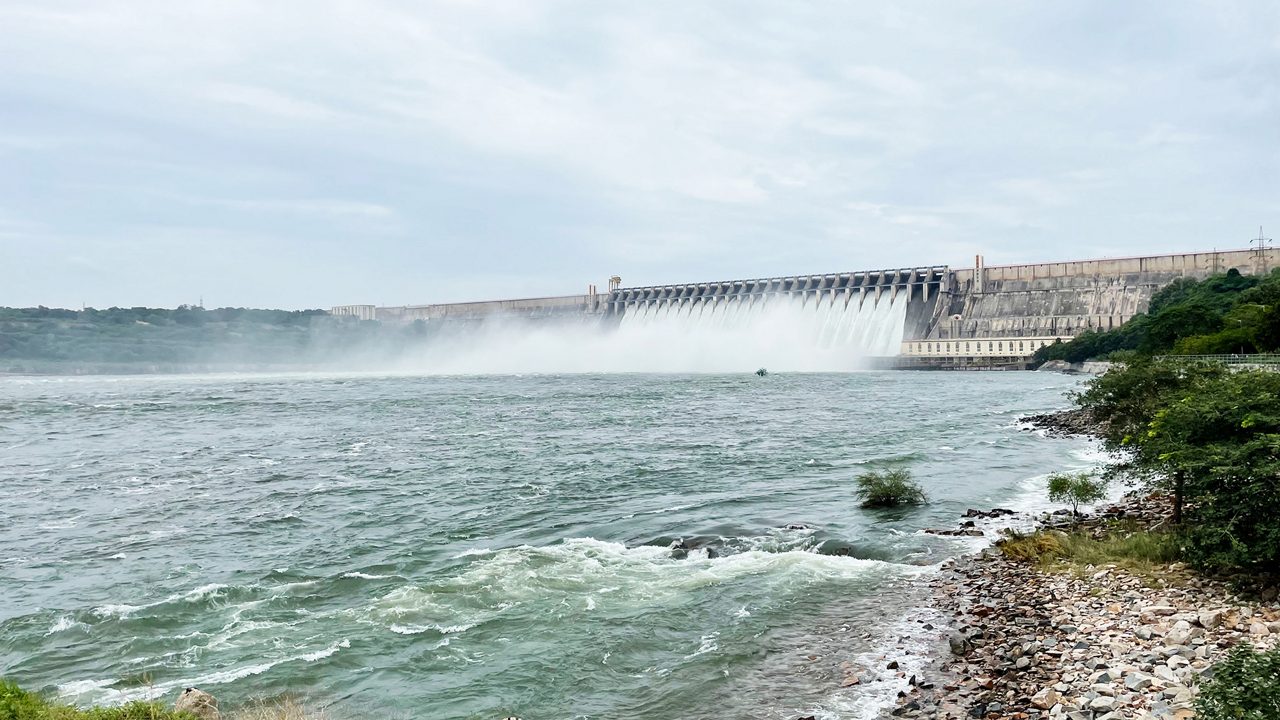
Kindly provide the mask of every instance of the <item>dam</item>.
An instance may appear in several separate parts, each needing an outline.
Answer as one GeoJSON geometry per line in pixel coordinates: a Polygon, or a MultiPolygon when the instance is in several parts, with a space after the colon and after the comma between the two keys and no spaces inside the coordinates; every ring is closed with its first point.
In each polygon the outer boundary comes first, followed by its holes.
{"type": "Polygon", "coordinates": [[[987,266],[979,255],[968,268],[946,265],[632,287],[624,287],[616,275],[603,293],[594,285],[580,295],[407,306],[344,305],[331,308],[331,315],[385,323],[468,324],[503,322],[599,326],[603,330],[642,331],[661,327],[676,341],[713,333],[776,335],[780,342],[822,353],[872,359],[880,366],[927,369],[1019,369],[1027,367],[1036,349],[1093,330],[1110,330],[1144,312],[1155,291],[1181,278],[1200,278],[1234,269],[1243,274],[1258,274],[1276,266],[1275,249],[1263,248],[1011,265],[987,266]]]}

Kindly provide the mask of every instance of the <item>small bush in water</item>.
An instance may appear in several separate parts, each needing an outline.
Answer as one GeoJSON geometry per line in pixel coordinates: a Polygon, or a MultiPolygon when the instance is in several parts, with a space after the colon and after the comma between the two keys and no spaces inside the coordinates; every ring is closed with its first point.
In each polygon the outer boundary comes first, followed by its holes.
{"type": "Polygon", "coordinates": [[[1258,653],[1246,642],[1232,650],[1226,659],[1214,666],[1213,679],[1203,685],[1196,700],[1196,717],[1202,720],[1273,720],[1280,717],[1280,649],[1258,653]]]}
{"type": "Polygon", "coordinates": [[[862,507],[891,507],[924,503],[926,499],[923,489],[911,479],[910,474],[904,470],[890,470],[883,472],[870,472],[857,477],[855,494],[862,500],[862,507]]]}

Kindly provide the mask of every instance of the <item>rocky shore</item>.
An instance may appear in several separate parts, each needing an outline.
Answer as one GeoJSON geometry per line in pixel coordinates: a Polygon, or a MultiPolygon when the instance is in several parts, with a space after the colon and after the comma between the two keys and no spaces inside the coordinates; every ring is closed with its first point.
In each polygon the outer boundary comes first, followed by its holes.
{"type": "Polygon", "coordinates": [[[1086,409],[1069,409],[1051,413],[1026,416],[1022,420],[1033,427],[1045,430],[1051,436],[1074,436],[1079,435],[1096,436],[1100,434],[1101,428],[1098,420],[1086,409]]]}
{"type": "MultiPolygon", "coordinates": [[[[1004,557],[997,547],[954,562],[930,583],[938,606],[952,616],[952,629],[930,670],[909,680],[909,688],[889,715],[910,718],[1042,718],[1071,720],[1180,719],[1195,717],[1192,707],[1199,682],[1211,676],[1213,666],[1235,645],[1246,641],[1263,650],[1280,645],[1280,604],[1244,601],[1223,583],[1196,576],[1177,563],[1168,566],[1155,576],[1137,576],[1115,566],[1090,567],[1081,572],[1056,572],[1004,557]]],[[[1099,533],[1104,519],[1124,518],[1150,525],[1163,520],[1164,502],[1132,496],[1116,506],[1107,507],[1083,526],[1099,533]]]]}

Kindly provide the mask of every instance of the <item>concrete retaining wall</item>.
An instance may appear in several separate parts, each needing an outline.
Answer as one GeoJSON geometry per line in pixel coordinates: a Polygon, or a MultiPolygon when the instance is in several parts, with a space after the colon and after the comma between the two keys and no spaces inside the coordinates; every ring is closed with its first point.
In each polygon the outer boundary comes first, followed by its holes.
{"type": "Polygon", "coordinates": [[[1227,251],[1035,264],[965,268],[952,271],[948,307],[923,337],[931,339],[1046,336],[1070,337],[1088,330],[1110,330],[1145,311],[1154,292],[1181,277],[1200,278],[1234,269],[1247,275],[1276,267],[1280,256],[1272,249],[1263,256],[1252,250],[1227,251]]]}

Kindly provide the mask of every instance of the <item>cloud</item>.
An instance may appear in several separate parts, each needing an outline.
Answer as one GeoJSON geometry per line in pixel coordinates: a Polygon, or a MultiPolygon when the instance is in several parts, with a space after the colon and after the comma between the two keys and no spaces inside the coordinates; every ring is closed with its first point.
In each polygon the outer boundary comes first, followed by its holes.
{"type": "MultiPolygon", "coordinates": [[[[379,248],[343,281],[344,301],[360,294],[424,302],[488,295],[570,292],[615,273],[647,282],[969,261],[975,247],[992,262],[1060,258],[1124,240],[1125,254],[1227,246],[1241,228],[1271,222],[1280,188],[1266,168],[1280,158],[1273,126],[1280,102],[1266,69],[1280,67],[1276,11],[1265,1],[1171,7],[1159,3],[1044,6],[966,1],[931,7],[791,2],[597,4],[585,0],[401,2],[397,0],[161,3],[142,0],[16,1],[0,9],[0,152],[10,169],[0,180],[7,208],[86,257],[144,227],[233,244],[261,267],[216,266],[228,286],[243,288],[244,302],[328,303],[315,283],[294,278],[290,257],[304,246],[317,273],[343,278],[353,246],[379,248]],[[269,296],[256,280],[274,271],[283,279],[269,296]]],[[[79,302],[84,284],[110,305],[112,293],[138,293],[137,302],[174,303],[172,285],[140,276],[128,287],[68,272],[52,274],[4,302],[79,302]]],[[[143,247],[136,261],[186,274],[171,255],[143,247]]],[[[20,231],[1,226],[0,268],[18,255],[2,242],[20,231]]]]}

